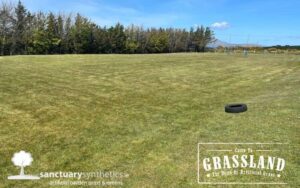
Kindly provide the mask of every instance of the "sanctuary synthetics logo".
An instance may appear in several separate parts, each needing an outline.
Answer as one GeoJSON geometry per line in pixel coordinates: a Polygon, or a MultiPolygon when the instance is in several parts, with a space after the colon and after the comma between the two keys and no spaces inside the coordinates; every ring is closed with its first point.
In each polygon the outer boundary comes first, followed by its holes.
{"type": "Polygon", "coordinates": [[[15,166],[19,167],[20,169],[19,175],[8,176],[8,180],[41,180],[39,179],[49,180],[48,184],[51,186],[111,186],[109,187],[118,186],[122,186],[125,180],[129,178],[129,174],[125,172],[114,171],[107,171],[99,170],[87,172],[79,171],[74,172],[72,171],[49,171],[45,172],[45,171],[39,173],[39,175],[31,175],[25,174],[25,167],[32,165],[33,159],[31,153],[25,151],[21,151],[14,154],[11,160],[15,166]]]}
{"type": "Polygon", "coordinates": [[[282,180],[285,173],[286,165],[286,161],[284,157],[280,156],[280,151],[279,146],[284,145],[279,143],[198,143],[198,183],[201,184],[252,184],[269,184],[276,185],[287,184],[282,180]]]}

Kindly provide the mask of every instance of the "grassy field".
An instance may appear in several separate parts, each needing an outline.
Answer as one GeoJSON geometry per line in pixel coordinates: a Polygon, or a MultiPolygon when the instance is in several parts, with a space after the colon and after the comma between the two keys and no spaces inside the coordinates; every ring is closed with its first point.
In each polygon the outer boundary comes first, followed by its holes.
{"type": "MultiPolygon", "coordinates": [[[[50,178],[37,181],[17,181],[7,180],[7,176],[19,174],[19,169],[12,164],[11,158],[16,151],[24,150],[31,153],[34,160],[31,166],[25,168],[26,174],[37,174],[41,172],[70,171],[78,172],[109,171],[125,172],[129,174],[129,178],[124,178],[124,187],[206,187],[197,184],[197,142],[274,142],[289,143],[280,154],[286,159],[287,169],[281,180],[289,184],[277,187],[296,187],[300,184],[299,154],[300,129],[300,56],[286,55],[251,55],[246,58],[241,55],[209,54],[190,54],[134,55],[81,55],[0,57],[0,187],[49,187],[50,178]],[[233,102],[248,103],[248,112],[236,115],[224,113],[224,105],[233,102]]],[[[245,177],[245,181],[250,181],[254,176],[245,177]]],[[[265,184],[258,187],[270,187],[265,184]]]]}

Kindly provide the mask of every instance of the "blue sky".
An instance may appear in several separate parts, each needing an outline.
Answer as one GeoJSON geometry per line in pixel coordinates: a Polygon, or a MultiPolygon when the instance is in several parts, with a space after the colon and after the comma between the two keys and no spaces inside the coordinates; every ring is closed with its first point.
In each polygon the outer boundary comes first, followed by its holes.
{"type": "Polygon", "coordinates": [[[214,29],[216,38],[231,43],[246,43],[266,45],[284,44],[295,45],[300,45],[300,0],[125,0],[30,0],[22,0],[29,11],[37,11],[41,10],[45,11],[62,12],[67,13],[71,12],[75,14],[78,12],[88,17],[93,21],[100,25],[112,25],[118,22],[128,25],[132,23],[149,27],[168,27],[189,28],[192,26],[201,25],[210,26],[214,29]]]}

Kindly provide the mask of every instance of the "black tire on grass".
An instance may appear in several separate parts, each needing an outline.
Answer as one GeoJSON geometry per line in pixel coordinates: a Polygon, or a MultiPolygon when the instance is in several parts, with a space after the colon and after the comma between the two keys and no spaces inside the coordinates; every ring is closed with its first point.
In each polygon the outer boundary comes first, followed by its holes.
{"type": "Polygon", "coordinates": [[[225,112],[230,113],[239,113],[247,111],[247,105],[245,104],[229,104],[225,106],[225,112]]]}

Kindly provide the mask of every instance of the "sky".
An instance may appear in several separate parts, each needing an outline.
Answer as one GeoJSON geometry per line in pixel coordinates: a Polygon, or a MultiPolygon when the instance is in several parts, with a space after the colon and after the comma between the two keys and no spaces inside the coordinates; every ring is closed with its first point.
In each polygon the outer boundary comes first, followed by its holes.
{"type": "Polygon", "coordinates": [[[127,25],[134,23],[146,27],[164,27],[187,28],[194,27],[200,25],[209,26],[214,30],[216,38],[223,41],[236,44],[256,44],[268,46],[271,45],[300,45],[300,0],[22,0],[27,9],[34,12],[37,11],[72,13],[74,14],[78,12],[89,18],[94,22],[102,26],[111,26],[118,22],[127,25]]]}

